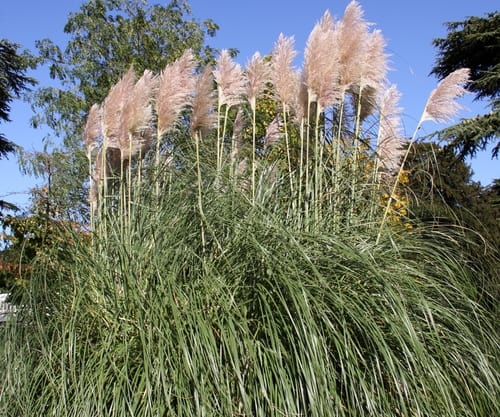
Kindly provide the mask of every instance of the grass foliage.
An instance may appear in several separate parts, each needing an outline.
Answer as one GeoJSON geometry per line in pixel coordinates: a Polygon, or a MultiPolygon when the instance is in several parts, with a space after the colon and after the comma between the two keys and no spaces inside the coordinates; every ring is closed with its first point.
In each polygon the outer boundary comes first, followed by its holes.
{"type": "Polygon", "coordinates": [[[424,229],[387,234],[375,245],[377,229],[362,223],[338,232],[326,214],[315,232],[290,226],[273,213],[274,198],[257,206],[229,184],[211,182],[204,193],[206,246],[200,240],[200,216],[197,205],[196,171],[183,172],[161,192],[161,199],[145,194],[138,196],[128,217],[110,216],[98,226],[92,240],[75,234],[75,246],[61,259],[57,269],[47,262],[37,266],[25,312],[3,330],[2,353],[1,415],[9,416],[251,416],[382,416],[490,416],[498,413],[497,333],[487,312],[474,302],[473,272],[463,262],[458,240],[447,234],[424,229]]]}

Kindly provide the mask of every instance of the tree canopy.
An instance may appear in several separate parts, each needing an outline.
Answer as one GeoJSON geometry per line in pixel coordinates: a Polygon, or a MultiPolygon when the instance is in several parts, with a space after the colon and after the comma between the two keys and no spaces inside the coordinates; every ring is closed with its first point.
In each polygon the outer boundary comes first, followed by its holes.
{"type": "MultiPolygon", "coordinates": [[[[477,151],[486,149],[486,147],[500,137],[500,12],[493,12],[484,17],[469,17],[463,21],[447,23],[448,35],[444,38],[434,39],[433,45],[439,49],[436,61],[431,73],[442,79],[455,70],[465,67],[470,69],[471,81],[468,87],[469,91],[474,92],[476,100],[489,100],[490,112],[471,119],[462,120],[459,124],[443,130],[438,133],[438,138],[446,142],[448,147],[458,153],[461,158],[475,155],[477,151]]],[[[500,141],[492,149],[492,156],[497,158],[500,151],[500,141]]]]}
{"type": "MultiPolygon", "coordinates": [[[[20,96],[23,91],[28,90],[30,85],[34,85],[36,81],[26,75],[26,71],[29,67],[28,61],[25,55],[18,52],[19,45],[4,39],[0,39],[0,123],[10,121],[11,102],[20,96]]],[[[0,159],[6,157],[9,153],[14,152],[15,148],[14,143],[9,140],[0,131],[0,159]]],[[[16,207],[11,204],[0,200],[0,209],[7,208],[12,209],[16,207]]]]}
{"type": "MultiPolygon", "coordinates": [[[[9,116],[11,108],[10,105],[15,98],[18,98],[23,91],[28,89],[30,85],[34,85],[35,81],[26,75],[28,64],[26,58],[18,52],[19,45],[4,39],[0,39],[0,122],[7,122],[11,120],[9,116]]],[[[14,145],[0,131],[0,158],[4,157],[10,152],[14,152],[14,145]]]]}

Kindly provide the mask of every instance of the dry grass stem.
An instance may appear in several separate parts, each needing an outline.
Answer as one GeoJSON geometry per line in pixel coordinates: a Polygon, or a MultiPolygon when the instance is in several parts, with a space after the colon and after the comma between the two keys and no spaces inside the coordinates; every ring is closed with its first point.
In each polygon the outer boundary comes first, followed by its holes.
{"type": "Polygon", "coordinates": [[[243,144],[243,140],[242,133],[246,126],[243,109],[239,108],[236,115],[233,125],[232,142],[231,160],[234,164],[239,157],[243,144]]]}
{"type": "Polygon", "coordinates": [[[101,147],[97,153],[95,163],[94,163],[90,178],[89,197],[89,202],[91,207],[96,213],[98,199],[104,183],[113,175],[117,173],[122,167],[120,150],[117,148],[111,147],[104,149],[101,147]]]}

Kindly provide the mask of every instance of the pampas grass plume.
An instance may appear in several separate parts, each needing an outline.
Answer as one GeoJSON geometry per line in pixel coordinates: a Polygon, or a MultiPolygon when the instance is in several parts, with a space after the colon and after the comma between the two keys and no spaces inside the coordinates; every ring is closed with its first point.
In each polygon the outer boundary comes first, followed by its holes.
{"type": "Polygon", "coordinates": [[[219,105],[226,105],[231,107],[242,102],[244,95],[246,91],[245,86],[246,81],[241,67],[239,64],[233,61],[227,49],[223,49],[220,54],[213,72],[214,78],[217,84],[219,97],[219,105]]]}
{"type": "Polygon", "coordinates": [[[120,148],[120,136],[123,132],[122,126],[124,122],[123,117],[123,110],[127,102],[133,93],[135,82],[135,73],[131,67],[127,72],[111,89],[104,101],[102,119],[103,117],[103,131],[105,138],[105,147],[120,148]]]}
{"type": "Polygon", "coordinates": [[[87,157],[90,158],[93,149],[98,148],[98,139],[102,134],[102,111],[101,107],[97,104],[93,104],[89,110],[83,135],[84,141],[86,147],[87,157]]]}
{"type": "Polygon", "coordinates": [[[362,71],[360,81],[360,86],[369,86],[378,92],[385,85],[387,76],[388,66],[388,56],[385,52],[386,42],[380,30],[377,29],[367,35],[367,42],[365,52],[365,57],[361,62],[362,71]]]}
{"type": "Polygon", "coordinates": [[[363,19],[363,11],[358,2],[353,0],[348,5],[341,20],[336,25],[340,58],[340,83],[344,89],[349,88],[351,84],[355,84],[359,83],[361,76],[361,64],[365,58],[365,50],[367,46],[367,41],[368,31],[370,24],[363,19]]]}
{"type": "Polygon", "coordinates": [[[158,92],[156,100],[156,109],[158,117],[158,136],[161,136],[169,130],[178,119],[179,115],[184,108],[191,104],[192,96],[196,80],[194,74],[195,62],[193,54],[191,50],[187,49],[179,59],[172,63],[167,65],[161,73],[159,81],[158,92]]]}
{"type": "Polygon", "coordinates": [[[293,62],[297,53],[294,49],[294,37],[286,37],[282,34],[280,34],[272,52],[271,63],[271,79],[274,89],[275,96],[282,105],[289,105],[296,99],[298,92],[300,79],[297,72],[293,69],[293,62]]]}
{"type": "Polygon", "coordinates": [[[382,98],[380,108],[380,119],[378,133],[378,146],[377,153],[381,164],[383,168],[390,172],[395,172],[399,167],[403,153],[402,144],[402,140],[403,136],[401,124],[401,118],[402,108],[398,106],[399,101],[402,96],[395,85],[391,85],[385,92],[382,98]]]}
{"type": "Polygon", "coordinates": [[[339,60],[337,40],[337,33],[334,29],[334,22],[329,12],[330,11],[326,11],[321,20],[316,24],[308,38],[304,54],[304,67],[303,78],[308,90],[309,101],[314,102],[318,102],[323,109],[339,100],[341,95],[338,87],[339,69],[339,60]]]}
{"type": "Polygon", "coordinates": [[[280,121],[277,115],[266,128],[264,139],[264,150],[275,145],[280,141],[283,136],[283,133],[280,127],[280,121]]]}
{"type": "Polygon", "coordinates": [[[262,58],[257,51],[248,62],[245,71],[247,79],[246,94],[252,111],[256,111],[256,100],[258,96],[262,94],[266,87],[266,85],[270,80],[270,68],[268,63],[262,58]]]}
{"type": "Polygon", "coordinates": [[[468,92],[463,86],[469,81],[470,70],[467,68],[461,68],[451,73],[441,81],[441,82],[431,93],[426,104],[424,111],[421,118],[421,123],[428,120],[433,121],[437,123],[450,121],[456,114],[463,107],[455,100],[468,92]]]}
{"type": "Polygon", "coordinates": [[[149,70],[145,70],[142,76],[136,83],[123,112],[124,122],[123,128],[127,131],[120,135],[121,142],[120,148],[125,159],[128,159],[134,155],[150,146],[153,140],[152,122],[153,114],[152,101],[157,85],[157,77],[149,70]]]}
{"type": "Polygon", "coordinates": [[[198,77],[195,86],[195,92],[192,103],[192,113],[190,123],[190,128],[192,133],[212,129],[215,125],[218,117],[214,111],[215,101],[215,92],[213,88],[213,81],[214,81],[212,68],[207,65],[198,77]]]}

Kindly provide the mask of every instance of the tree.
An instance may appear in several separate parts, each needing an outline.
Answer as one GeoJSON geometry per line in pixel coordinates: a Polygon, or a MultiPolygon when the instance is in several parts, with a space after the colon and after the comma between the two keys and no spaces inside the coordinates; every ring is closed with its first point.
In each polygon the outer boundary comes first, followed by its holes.
{"type": "MultiPolygon", "coordinates": [[[[496,139],[500,138],[500,12],[493,12],[484,17],[470,17],[463,21],[447,23],[448,33],[447,38],[438,38],[433,41],[434,46],[438,48],[438,54],[435,65],[431,73],[442,79],[458,68],[466,67],[471,70],[471,82],[468,89],[475,94],[475,100],[488,99],[491,110],[489,113],[470,119],[463,120],[458,124],[438,132],[438,139],[447,142],[447,147],[458,153],[461,158],[468,156],[474,156],[478,150],[483,150],[496,139]]],[[[500,151],[500,142],[497,142],[492,151],[492,156],[497,158],[500,151]]]]}
{"type": "Polygon", "coordinates": [[[46,124],[62,142],[59,146],[47,146],[45,154],[25,154],[23,167],[27,173],[50,179],[50,197],[60,208],[60,212],[65,216],[74,219],[86,216],[86,195],[87,163],[82,144],[82,130],[85,117],[93,103],[101,103],[112,85],[132,66],[138,75],[148,68],[159,73],[167,63],[179,58],[185,49],[190,48],[201,63],[213,60],[214,50],[204,44],[206,36],[214,36],[219,26],[209,19],[201,23],[189,18],[190,9],[186,1],[172,1],[166,6],[156,5],[148,6],[146,1],[134,0],[94,0],[85,2],[78,12],[70,15],[64,29],[70,39],[64,50],[47,38],[37,42],[39,53],[39,63],[49,65],[51,77],[61,82],[61,88],[39,88],[34,97],[34,107],[39,111],[33,122],[35,126],[46,124]]]}
{"type": "MultiPolygon", "coordinates": [[[[10,104],[15,98],[19,98],[22,92],[28,90],[30,85],[35,85],[34,79],[26,76],[26,71],[29,67],[29,62],[26,55],[18,53],[19,45],[0,38],[0,122],[6,122],[10,121],[9,115],[11,110],[10,104]]],[[[0,132],[0,159],[15,151],[15,147],[14,143],[10,141],[0,132]]],[[[5,201],[0,200],[0,209],[14,209],[15,206],[5,201]]]]}

